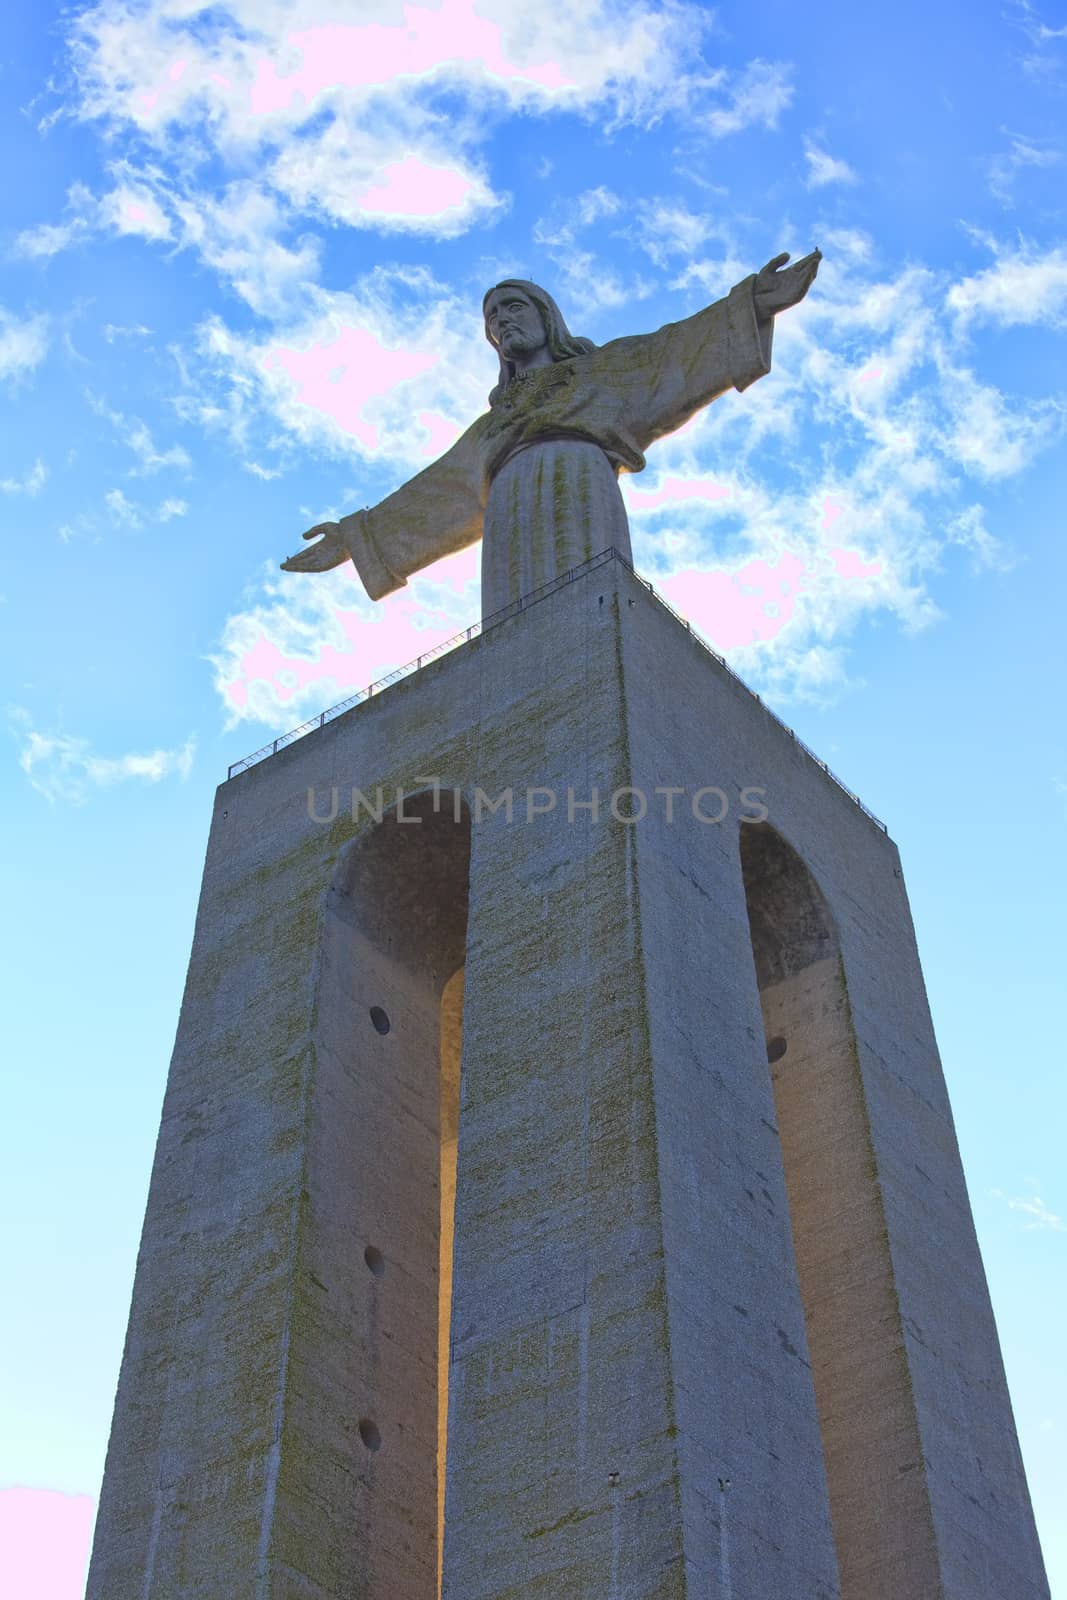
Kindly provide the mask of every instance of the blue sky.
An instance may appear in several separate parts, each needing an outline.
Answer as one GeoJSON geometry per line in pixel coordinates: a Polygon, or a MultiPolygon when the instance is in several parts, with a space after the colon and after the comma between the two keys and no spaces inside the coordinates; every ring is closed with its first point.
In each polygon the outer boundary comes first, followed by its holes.
{"type": "Polygon", "coordinates": [[[543,281],[576,331],[601,342],[694,312],[782,249],[826,256],[808,301],[778,321],[773,374],[652,449],[646,473],[626,483],[637,564],[887,823],[899,843],[1053,1589],[1067,1595],[1067,1407],[1059,1331],[1067,1314],[1061,929],[1067,800],[1063,635],[1067,289],[1067,12],[1025,3],[722,6],[443,0],[435,6],[283,0],[55,6],[15,0],[0,48],[0,122],[7,163],[0,241],[0,640],[7,729],[1,768],[9,841],[2,969],[10,985],[2,1165],[12,1303],[0,1334],[0,1485],[42,1492],[0,1504],[20,1528],[43,1528],[55,1569],[20,1575],[22,1600],[80,1595],[88,1499],[98,1490],[156,1126],[184,974],[213,791],[232,761],[478,617],[473,551],[440,564],[376,607],[344,571],[311,579],[277,572],[307,525],[376,501],[432,458],[483,408],[496,368],[478,321],[483,289],[507,274],[543,281]]]}

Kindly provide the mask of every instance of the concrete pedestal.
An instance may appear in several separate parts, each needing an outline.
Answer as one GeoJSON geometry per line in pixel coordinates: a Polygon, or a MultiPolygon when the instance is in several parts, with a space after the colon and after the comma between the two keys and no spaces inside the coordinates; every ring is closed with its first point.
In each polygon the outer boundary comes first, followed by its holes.
{"type": "Polygon", "coordinates": [[[1048,1600],[1046,1585],[895,846],[880,827],[620,561],[610,560],[220,787],[150,1192],[89,1581],[87,1600],[424,1600],[612,1600],[1048,1600]]]}

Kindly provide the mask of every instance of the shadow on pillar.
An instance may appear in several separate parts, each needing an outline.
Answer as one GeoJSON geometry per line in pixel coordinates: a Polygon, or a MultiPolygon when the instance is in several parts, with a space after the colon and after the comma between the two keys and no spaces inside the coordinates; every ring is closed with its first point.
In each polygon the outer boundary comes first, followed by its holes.
{"type": "Polygon", "coordinates": [[[358,1594],[365,1600],[433,1600],[440,1588],[452,1249],[470,845],[469,817],[454,821],[450,805],[435,815],[428,791],[404,802],[411,824],[389,815],[346,847],[329,890],[313,1032],[316,1060],[300,1272],[272,1551],[280,1565],[313,1575],[329,1592],[358,1594]]]}
{"type": "Polygon", "coordinates": [[[762,1007],[827,1479],[843,1600],[916,1600],[942,1593],[934,1532],[886,1226],[838,938],[827,904],[800,857],[770,826],[762,822],[741,827],[741,855],[753,952],[762,1007]]]}

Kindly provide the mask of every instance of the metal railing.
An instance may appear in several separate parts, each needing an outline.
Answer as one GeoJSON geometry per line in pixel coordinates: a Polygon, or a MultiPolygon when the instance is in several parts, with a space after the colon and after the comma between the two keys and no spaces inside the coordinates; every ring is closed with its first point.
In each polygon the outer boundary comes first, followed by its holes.
{"type": "Polygon", "coordinates": [[[228,779],[269,757],[297,739],[327,723],[396,681],[419,669],[431,660],[505,622],[581,576],[613,559],[629,564],[612,546],[588,560],[452,636],[354,694],[230,766],[228,770],[228,779]]]}
{"type": "Polygon", "coordinates": [[[759,703],[765,713],[787,733],[799,749],[884,832],[888,832],[887,826],[794,731],[745,682],[726,660],[654,587],[651,581],[638,574],[630,561],[612,546],[563,574],[427,650],[417,657],[344,700],[332,706],[230,766],[227,781],[325,724],[441,655],[493,629],[604,564],[615,561],[624,566],[660,607],[667,611],[743,690],[759,703]]]}
{"type": "Polygon", "coordinates": [[[617,557],[660,606],[670,613],[740,686],[748,694],[760,704],[765,713],[787,733],[798,748],[826,774],[883,832],[888,833],[887,824],[868,808],[856,793],[849,788],[841,779],[767,704],[740,676],[725,659],[653,586],[651,582],[640,575],[625,558],[616,553],[617,557]]]}

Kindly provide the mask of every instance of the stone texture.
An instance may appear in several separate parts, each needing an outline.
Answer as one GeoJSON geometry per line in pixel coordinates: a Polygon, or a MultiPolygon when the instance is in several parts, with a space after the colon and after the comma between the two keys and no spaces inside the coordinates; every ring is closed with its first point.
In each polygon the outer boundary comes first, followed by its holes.
{"type": "Polygon", "coordinates": [[[997,1344],[894,844],[619,562],[607,563],[220,787],[150,1193],[87,1594],[89,1600],[432,1600],[438,1588],[442,1239],[456,1182],[443,1586],[445,1600],[837,1600],[1040,1600],[1047,1596],[997,1344]],[[685,798],[669,824],[655,786],[721,787],[730,809],[717,826],[696,821],[685,798]],[[353,784],[369,797],[404,786],[415,823],[350,815],[353,784]],[[649,814],[629,827],[611,819],[606,800],[626,784],[648,794],[649,814]],[[567,789],[585,801],[597,784],[604,815],[566,820],[567,789]],[[742,823],[744,787],[764,788],[768,824],[742,823]],[[556,810],[525,821],[527,785],[556,792],[556,810]],[[458,823],[447,790],[435,815],[429,777],[463,790],[458,823]],[[514,788],[514,820],[478,800],[514,788]],[[786,1053],[768,1067],[766,1031],[788,1032],[786,1053]],[[794,859],[817,888],[799,900],[794,859]]]}

